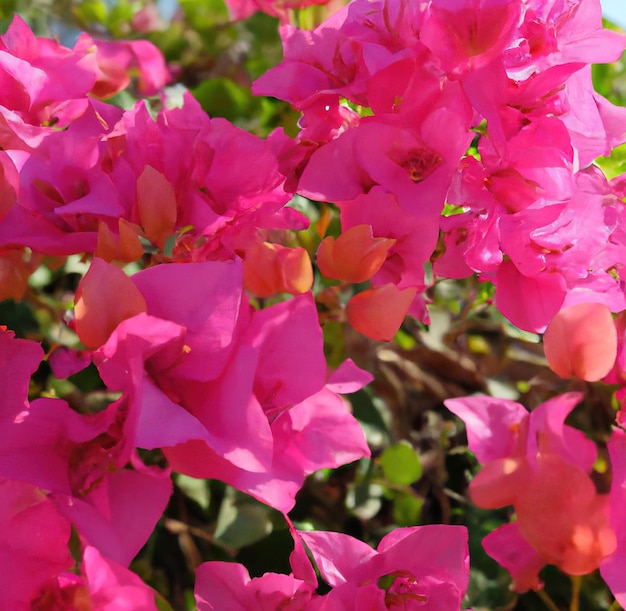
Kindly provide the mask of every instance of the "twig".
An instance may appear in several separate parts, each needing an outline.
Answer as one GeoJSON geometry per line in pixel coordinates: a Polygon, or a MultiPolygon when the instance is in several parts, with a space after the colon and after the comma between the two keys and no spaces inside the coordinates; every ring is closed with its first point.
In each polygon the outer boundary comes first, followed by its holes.
{"type": "Polygon", "coordinates": [[[570,604],[570,611],[579,611],[580,590],[581,582],[581,577],[577,575],[571,576],[572,588],[572,596],[570,604]]]}
{"type": "Polygon", "coordinates": [[[559,609],[550,596],[543,589],[536,592],[538,596],[544,603],[547,608],[551,611],[560,611],[559,609]]]}

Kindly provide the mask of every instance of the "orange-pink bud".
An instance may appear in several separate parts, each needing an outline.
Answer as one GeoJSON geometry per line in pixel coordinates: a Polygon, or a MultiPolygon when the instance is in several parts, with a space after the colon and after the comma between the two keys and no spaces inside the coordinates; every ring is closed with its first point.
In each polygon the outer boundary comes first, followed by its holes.
{"type": "Polygon", "coordinates": [[[268,297],[277,293],[303,294],[312,288],[313,281],[313,273],[310,259],[306,250],[302,248],[288,248],[280,245],[263,242],[255,245],[246,251],[243,267],[243,277],[244,287],[259,297],[268,297]]]}
{"type": "Polygon", "coordinates": [[[132,262],[141,258],[143,254],[143,248],[138,236],[142,233],[138,226],[122,218],[118,219],[118,233],[116,236],[103,221],[99,219],[98,226],[98,235],[95,256],[103,259],[108,262],[116,261],[125,262],[132,262]]]}
{"type": "Polygon", "coordinates": [[[390,249],[397,240],[390,238],[374,238],[371,226],[362,224],[352,227],[343,233],[336,239],[330,236],[322,241],[317,252],[317,264],[322,274],[326,277],[353,283],[359,283],[370,279],[382,266],[390,249]]]}
{"type": "Polygon", "coordinates": [[[120,322],[137,314],[147,311],[145,299],[130,278],[119,268],[96,258],[92,262],[90,268],[77,287],[75,298],[75,329],[82,343],[89,348],[97,348],[104,344],[120,322]]]}
{"type": "Polygon", "coordinates": [[[167,238],[173,234],[177,216],[177,205],[175,193],[173,187],[164,175],[152,167],[148,165],[144,169],[137,181],[137,205],[140,222],[146,238],[154,245],[162,248],[167,238]]]}
{"type": "Polygon", "coordinates": [[[416,288],[411,287],[401,290],[391,283],[383,286],[364,291],[354,296],[347,305],[346,312],[348,320],[357,331],[372,339],[382,341],[391,341],[401,325],[416,294],[416,288]]]}
{"type": "Polygon", "coordinates": [[[611,313],[606,305],[598,303],[581,303],[564,308],[556,314],[546,329],[543,340],[546,358],[553,371],[563,378],[574,376],[587,381],[597,381],[608,374],[615,362],[617,351],[617,333],[611,313]]]}

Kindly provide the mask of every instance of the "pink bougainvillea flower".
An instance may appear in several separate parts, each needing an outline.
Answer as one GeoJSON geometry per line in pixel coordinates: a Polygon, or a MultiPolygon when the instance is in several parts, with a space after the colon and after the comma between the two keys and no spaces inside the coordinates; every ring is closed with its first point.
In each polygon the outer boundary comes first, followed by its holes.
{"type": "MultiPolygon", "coordinates": [[[[583,433],[564,424],[564,419],[580,399],[580,393],[570,393],[550,399],[528,414],[522,406],[514,402],[486,397],[472,397],[446,400],[446,406],[466,422],[469,447],[485,466],[470,483],[470,496],[478,506],[491,508],[513,505],[517,515],[515,537],[522,536],[545,564],[554,564],[569,574],[578,575],[589,573],[597,568],[601,560],[615,549],[615,535],[608,522],[608,497],[597,493],[588,474],[595,460],[596,452],[595,444],[586,438],[583,433]]],[[[538,586],[536,557],[528,553],[527,545],[520,545],[519,555],[497,553],[511,570],[518,588],[538,586]]],[[[495,540],[489,542],[489,549],[496,549],[495,540]]]]}
{"type": "Polygon", "coordinates": [[[95,40],[86,34],[82,34],[78,39],[74,47],[75,51],[95,52],[95,57],[97,64],[97,79],[91,91],[92,95],[101,99],[105,99],[114,95],[127,87],[130,83],[132,74],[138,74],[138,89],[140,94],[149,96],[157,93],[171,80],[162,53],[151,43],[145,40],[129,41],[111,41],[95,40]]]}
{"type": "Polygon", "coordinates": [[[313,272],[309,255],[304,248],[289,248],[276,244],[265,242],[259,242],[246,251],[243,266],[243,277],[244,287],[259,297],[268,297],[278,293],[302,294],[310,290],[313,284],[313,272]]]}
{"type": "MultiPolygon", "coordinates": [[[[145,301],[147,311],[125,318],[114,313],[117,324],[104,344],[92,356],[106,387],[123,393],[121,404],[128,410],[126,434],[131,447],[163,448],[173,469],[193,476],[219,478],[287,511],[306,474],[326,466],[338,466],[369,453],[363,433],[341,398],[328,388],[322,334],[314,301],[309,293],[258,311],[251,309],[242,292],[241,263],[207,262],[159,265],[126,278],[145,301]]],[[[104,277],[117,277],[121,272],[110,264],[98,262],[104,277]]],[[[337,388],[355,390],[355,383],[342,374],[337,388]]],[[[352,371],[361,385],[366,381],[358,371],[352,371]]]]}
{"type": "Polygon", "coordinates": [[[20,196],[0,223],[0,243],[25,245],[38,252],[59,255],[93,251],[96,245],[99,220],[106,219],[117,224],[119,217],[127,216],[122,198],[110,176],[101,168],[106,153],[101,141],[122,115],[122,110],[94,101],[66,129],[49,134],[26,158],[20,159],[20,196]],[[57,154],[61,148],[65,155],[57,154]]]}
{"type": "Polygon", "coordinates": [[[520,3],[504,0],[464,0],[460,1],[442,0],[433,0],[421,28],[421,39],[440,60],[443,68],[453,76],[468,70],[479,68],[500,56],[512,41],[520,15],[520,3]]]}
{"type": "Polygon", "coordinates": [[[454,108],[434,108],[415,128],[410,129],[394,116],[383,120],[377,117],[365,117],[360,123],[314,153],[302,175],[298,189],[301,194],[316,200],[338,202],[351,200],[368,191],[376,184],[396,195],[401,207],[420,218],[438,217],[443,207],[443,201],[458,162],[467,149],[469,120],[464,111],[456,113],[454,108]],[[335,168],[331,178],[326,168],[330,166],[335,168]]]}
{"type": "Polygon", "coordinates": [[[53,501],[57,511],[75,525],[81,538],[94,544],[109,557],[126,564],[134,557],[151,533],[171,494],[171,484],[168,471],[148,470],[133,454],[133,435],[136,415],[130,412],[123,398],[96,414],[84,415],[72,410],[64,400],[40,398],[28,403],[27,398],[29,376],[42,358],[41,347],[34,342],[14,339],[6,330],[0,336],[0,343],[4,345],[0,353],[8,362],[0,364],[0,377],[9,376],[3,385],[5,400],[0,403],[0,435],[5,440],[0,451],[0,477],[8,480],[18,480],[48,491],[47,501],[53,501]],[[131,462],[135,470],[125,468],[131,462]]]}
{"type": "Polygon", "coordinates": [[[251,579],[246,569],[242,565],[230,562],[219,562],[215,561],[202,564],[196,570],[195,598],[199,611],[210,611],[224,609],[243,611],[274,611],[279,608],[288,611],[294,611],[307,608],[307,603],[314,594],[314,589],[307,583],[290,575],[267,573],[260,577],[251,579]]]}
{"type": "Polygon", "coordinates": [[[437,525],[397,529],[382,539],[376,551],[363,542],[341,533],[320,531],[312,532],[297,531],[290,525],[294,541],[294,550],[290,557],[292,575],[267,574],[251,580],[244,567],[238,564],[219,562],[206,562],[197,571],[195,595],[200,611],[226,608],[241,611],[285,609],[294,610],[321,611],[373,609],[418,608],[433,611],[444,609],[459,609],[468,583],[469,561],[466,529],[462,527],[437,525]],[[322,578],[332,589],[325,595],[316,594],[317,580],[302,542],[310,552],[322,578]]]}
{"type": "Polygon", "coordinates": [[[41,585],[61,572],[70,569],[74,563],[68,548],[71,529],[70,522],[60,516],[44,492],[31,484],[24,482],[0,479],[0,493],[2,500],[0,504],[0,565],[5,581],[0,591],[0,604],[3,608],[19,611],[30,609],[29,603],[41,585]]]}
{"type": "MultiPolygon", "coordinates": [[[[145,468],[138,458],[133,460],[136,470],[119,468],[119,463],[124,461],[122,456],[112,464],[108,464],[109,471],[80,495],[71,496],[58,493],[51,496],[60,514],[71,520],[83,541],[95,547],[109,558],[123,565],[128,565],[146,543],[166,507],[172,492],[172,485],[168,471],[145,468]],[[111,470],[117,465],[117,470],[111,470]]],[[[86,458],[91,458],[95,453],[101,464],[103,451],[97,452],[95,440],[91,445],[86,444],[86,458]]]]}
{"type": "Polygon", "coordinates": [[[555,455],[546,454],[540,456],[526,486],[522,485],[514,503],[520,532],[547,564],[557,565],[562,571],[571,575],[584,575],[597,569],[601,560],[615,550],[616,540],[608,518],[608,494],[597,495],[594,483],[583,470],[555,455]]]}
{"type": "Polygon", "coordinates": [[[559,311],[549,324],[544,335],[544,346],[546,357],[551,368],[563,378],[574,376],[587,381],[597,381],[607,375],[613,367],[617,352],[617,332],[609,307],[600,303],[580,303],[566,307],[559,311]]]}
{"type": "Polygon", "coordinates": [[[35,146],[44,134],[52,133],[51,126],[61,127],[83,112],[89,105],[86,95],[94,85],[96,77],[96,64],[95,55],[84,50],[71,50],[50,39],[36,37],[23,20],[15,14],[8,29],[0,38],[0,75],[3,85],[0,97],[0,131],[3,137],[3,147],[7,142],[6,138],[11,132],[17,137],[14,142],[24,139],[35,146]]]}
{"type": "Polygon", "coordinates": [[[30,377],[38,367],[43,357],[43,351],[40,345],[33,341],[15,338],[15,333],[6,329],[6,327],[0,326],[0,385],[3,390],[2,396],[0,421],[10,422],[28,407],[28,393],[30,377]]]}
{"type": "Polygon", "coordinates": [[[626,531],[624,527],[626,518],[626,433],[620,429],[614,429],[608,444],[613,474],[610,495],[610,521],[615,531],[617,539],[617,549],[600,563],[600,573],[621,606],[626,605],[626,576],[623,569],[626,558],[626,531]]]}
{"type": "Polygon", "coordinates": [[[466,423],[469,447],[480,462],[486,464],[507,459],[525,462],[532,466],[536,462],[538,452],[560,456],[563,460],[576,466],[586,473],[590,471],[596,457],[596,446],[582,432],[564,424],[564,420],[581,399],[580,393],[566,393],[541,404],[530,413],[522,406],[514,401],[481,396],[445,400],[446,407],[466,423]]]}
{"type": "Polygon", "coordinates": [[[520,30],[525,40],[522,48],[527,54],[515,54],[517,61],[525,60],[542,69],[555,64],[577,64],[608,63],[618,60],[626,46],[626,39],[618,33],[604,28],[602,22],[602,8],[599,0],[589,0],[574,3],[546,2],[539,0],[533,0],[527,4],[520,30]]]}
{"type": "Polygon", "coordinates": [[[93,415],[82,415],[70,409],[66,402],[57,399],[41,398],[34,401],[11,421],[0,424],[0,432],[7,441],[0,452],[0,476],[28,482],[50,492],[47,498],[54,503],[56,510],[75,526],[81,539],[95,546],[108,557],[127,565],[145,543],[165,507],[171,493],[169,472],[145,467],[133,454],[133,417],[122,400],[93,415]],[[125,468],[130,461],[135,469],[125,468]]]}
{"type": "Polygon", "coordinates": [[[375,238],[385,238],[394,241],[387,253],[386,259],[372,279],[372,286],[380,286],[391,283],[399,289],[415,287],[421,292],[425,287],[424,266],[432,254],[431,244],[422,238],[430,231],[431,221],[419,218],[401,208],[395,196],[375,186],[371,191],[349,202],[343,202],[340,206],[342,228],[349,231],[354,226],[366,224],[372,226],[372,233],[375,238]]]}
{"type": "Polygon", "coordinates": [[[322,468],[339,466],[369,455],[369,449],[360,426],[350,412],[347,404],[336,392],[354,392],[372,379],[347,360],[330,378],[325,388],[295,405],[268,413],[272,417],[271,430],[273,441],[273,454],[271,466],[263,471],[239,468],[219,455],[203,442],[195,441],[164,449],[172,469],[199,478],[218,478],[286,513],[292,508],[305,476],[322,468]]]}
{"type": "Polygon", "coordinates": [[[323,532],[302,532],[298,533],[310,551],[324,581],[333,588],[330,593],[312,605],[310,609],[338,609],[353,610],[361,609],[367,600],[367,608],[383,609],[415,605],[428,610],[460,608],[467,587],[469,572],[469,558],[467,544],[467,532],[464,527],[435,525],[396,529],[381,540],[376,551],[366,544],[341,533],[323,532]]]}
{"type": "Polygon", "coordinates": [[[342,232],[336,239],[330,235],[322,241],[317,252],[316,261],[321,273],[326,277],[353,283],[359,283],[368,280],[379,271],[383,264],[391,247],[395,244],[395,239],[373,237],[372,226],[363,224],[353,226],[342,232]]]}
{"type": "Polygon", "coordinates": [[[88,609],[92,611],[110,611],[114,609],[132,609],[136,611],[157,611],[158,607],[155,601],[156,592],[150,588],[134,573],[117,563],[102,556],[96,548],[88,546],[84,549],[80,576],[73,573],[62,573],[53,580],[45,584],[33,598],[30,607],[31,611],[39,611],[79,609],[88,609]]]}
{"type": "Polygon", "coordinates": [[[565,279],[558,273],[533,276],[526,276],[520,273],[516,266],[510,260],[504,260],[498,269],[496,280],[496,304],[500,312],[514,324],[524,330],[537,333],[543,333],[549,323],[559,310],[567,293],[565,279]]]}
{"type": "Polygon", "coordinates": [[[502,526],[494,530],[485,537],[482,542],[484,548],[487,553],[510,573],[513,580],[513,590],[517,592],[525,592],[529,590],[539,591],[544,585],[539,576],[539,572],[545,565],[545,561],[535,550],[521,534],[517,523],[513,522],[502,526]]]}
{"type": "Polygon", "coordinates": [[[573,177],[573,152],[568,131],[561,121],[554,118],[538,117],[530,120],[514,135],[508,139],[504,150],[499,150],[489,138],[481,138],[479,145],[481,163],[485,171],[485,186],[508,212],[517,212],[530,206],[537,201],[563,202],[571,198],[574,190],[573,177]]]}
{"type": "Polygon", "coordinates": [[[316,5],[329,5],[328,14],[330,14],[342,6],[345,2],[334,0],[228,0],[226,3],[231,17],[234,21],[244,19],[257,12],[262,12],[272,16],[280,18],[283,23],[289,21],[289,17],[290,11],[316,5]]]}

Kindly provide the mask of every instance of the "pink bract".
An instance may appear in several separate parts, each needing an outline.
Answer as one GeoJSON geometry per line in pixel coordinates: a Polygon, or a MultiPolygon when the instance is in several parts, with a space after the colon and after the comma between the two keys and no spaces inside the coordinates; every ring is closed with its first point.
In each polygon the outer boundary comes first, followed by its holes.
{"type": "Polygon", "coordinates": [[[70,523],[58,514],[53,504],[39,488],[24,482],[0,479],[0,493],[2,497],[0,508],[0,528],[2,534],[0,548],[0,567],[6,580],[0,592],[0,603],[4,608],[19,611],[26,611],[30,609],[30,601],[42,583],[54,577],[60,572],[70,569],[74,562],[68,550],[68,544],[71,531],[70,523]]]}
{"type": "Polygon", "coordinates": [[[51,609],[59,611],[69,611],[89,605],[89,609],[95,611],[112,611],[116,609],[132,609],[136,611],[157,611],[158,607],[155,601],[156,592],[143,583],[138,576],[123,566],[102,556],[94,547],[87,546],[84,550],[80,576],[73,573],[62,573],[54,580],[44,585],[31,602],[31,611],[45,611],[51,609]]]}

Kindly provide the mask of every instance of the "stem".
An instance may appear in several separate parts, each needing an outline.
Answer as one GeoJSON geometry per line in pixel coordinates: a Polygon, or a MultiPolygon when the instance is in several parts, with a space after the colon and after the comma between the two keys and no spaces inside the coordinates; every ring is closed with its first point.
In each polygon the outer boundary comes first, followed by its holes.
{"type": "Polygon", "coordinates": [[[581,577],[577,575],[571,576],[572,586],[572,596],[570,606],[570,611],[579,611],[580,589],[581,581],[581,577]]]}
{"type": "Polygon", "coordinates": [[[536,593],[550,611],[560,611],[559,609],[550,596],[543,589],[536,592],[536,593]]]}
{"type": "Polygon", "coordinates": [[[620,604],[617,600],[614,600],[610,607],[608,611],[620,611],[622,608],[620,604]]]}

